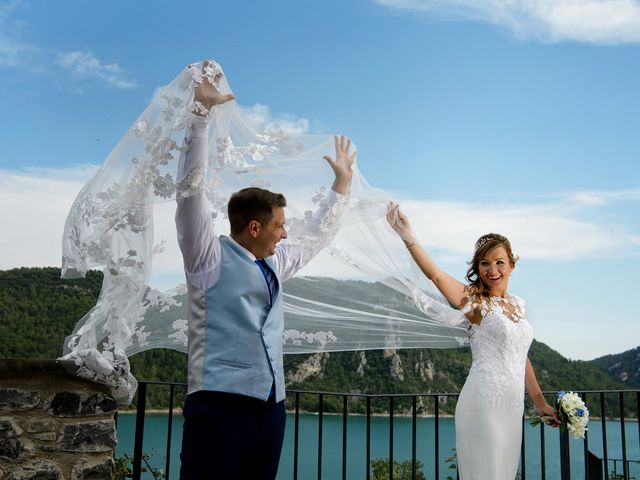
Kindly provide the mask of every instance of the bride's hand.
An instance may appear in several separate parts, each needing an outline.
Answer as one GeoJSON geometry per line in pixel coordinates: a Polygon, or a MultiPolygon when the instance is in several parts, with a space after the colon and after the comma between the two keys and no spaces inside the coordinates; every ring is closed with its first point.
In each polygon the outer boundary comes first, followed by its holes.
{"type": "Polygon", "coordinates": [[[414,244],[416,241],[410,222],[407,216],[400,211],[399,203],[389,202],[386,216],[389,224],[405,243],[408,247],[414,244]]]}
{"type": "MultiPolygon", "coordinates": [[[[213,79],[213,82],[210,78],[210,75],[205,75],[207,68],[212,64],[206,60],[203,63],[203,74],[201,77],[201,81],[197,86],[195,90],[195,101],[200,103],[209,111],[213,107],[235,99],[234,94],[229,94],[223,95],[219,90],[219,83],[222,77],[222,72],[218,72],[213,79]]],[[[198,113],[196,110],[194,113],[198,113]]]]}
{"type": "Polygon", "coordinates": [[[550,426],[555,428],[559,427],[561,423],[554,408],[545,402],[544,404],[535,406],[537,412],[546,424],[550,426]]]}

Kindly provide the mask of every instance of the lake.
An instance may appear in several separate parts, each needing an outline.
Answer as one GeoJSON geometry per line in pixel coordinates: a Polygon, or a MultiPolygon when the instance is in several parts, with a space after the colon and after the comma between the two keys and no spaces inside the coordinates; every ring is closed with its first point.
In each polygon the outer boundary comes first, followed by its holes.
{"type": "MultiPolygon", "coordinates": [[[[325,415],[323,419],[322,478],[329,480],[342,478],[342,416],[325,415]]],[[[366,438],[366,417],[353,415],[348,417],[347,430],[347,478],[351,480],[365,480],[366,438]]],[[[300,419],[298,479],[317,479],[317,461],[318,415],[301,414],[300,419]]],[[[150,464],[164,471],[168,418],[167,414],[148,414],[146,418],[143,451],[151,456],[150,464]]],[[[417,418],[417,457],[424,465],[423,470],[428,480],[435,479],[434,452],[434,418],[417,418]]],[[[530,427],[527,420],[525,429],[526,441],[526,478],[531,479],[540,479],[540,427],[530,427]]],[[[389,417],[377,416],[371,418],[371,459],[388,457],[389,447],[389,417]]],[[[394,459],[400,461],[411,458],[411,418],[395,416],[394,421],[394,459]]],[[[444,460],[451,455],[455,445],[454,418],[440,418],[440,478],[445,480],[450,471],[444,460]]],[[[545,426],[545,459],[547,479],[555,480],[560,478],[559,452],[559,437],[557,432],[545,426]]],[[[116,456],[132,455],[134,439],[135,415],[119,414],[118,419],[118,445],[116,456]]],[[[293,478],[293,437],[294,415],[288,415],[284,446],[277,480],[289,480],[293,478]]],[[[173,420],[170,479],[177,480],[179,476],[179,458],[182,429],[182,414],[175,414],[173,420]]],[[[622,458],[620,421],[606,421],[609,458],[622,458]]],[[[640,460],[638,423],[629,421],[625,425],[628,460],[640,460]]],[[[571,439],[572,479],[584,478],[583,457],[583,441],[571,439]]],[[[589,449],[602,458],[601,422],[593,419],[589,425],[589,449]]],[[[640,478],[640,463],[631,464],[631,475],[640,478]]],[[[151,474],[143,474],[143,478],[152,478],[151,474]]],[[[613,463],[609,463],[609,471],[613,471],[613,463]]],[[[619,462],[618,471],[622,468],[619,462]]]]}

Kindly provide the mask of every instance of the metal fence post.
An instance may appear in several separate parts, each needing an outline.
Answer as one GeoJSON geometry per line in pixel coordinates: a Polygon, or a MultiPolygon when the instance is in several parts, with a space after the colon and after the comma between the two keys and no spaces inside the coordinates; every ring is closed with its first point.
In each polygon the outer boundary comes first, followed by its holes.
{"type": "Polygon", "coordinates": [[[146,398],[147,384],[143,382],[140,382],[138,387],[137,398],[137,405],[135,435],[134,442],[133,471],[132,469],[133,480],[140,480],[141,476],[142,458],[142,450],[144,434],[144,421],[146,406],[146,398]]]}
{"type": "Polygon", "coordinates": [[[570,451],[569,436],[568,431],[564,430],[560,430],[559,434],[560,446],[561,473],[561,480],[571,480],[570,457],[570,451]]]}

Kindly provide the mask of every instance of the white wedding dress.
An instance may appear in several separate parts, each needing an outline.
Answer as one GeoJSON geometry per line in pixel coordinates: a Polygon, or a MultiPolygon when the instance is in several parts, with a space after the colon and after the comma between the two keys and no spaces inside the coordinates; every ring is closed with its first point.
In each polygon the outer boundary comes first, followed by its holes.
{"type": "MultiPolygon", "coordinates": [[[[494,297],[484,299],[481,307],[482,319],[480,324],[470,324],[470,343],[473,357],[471,369],[459,397],[455,415],[457,460],[461,480],[514,480],[518,468],[522,434],[522,417],[524,406],[524,385],[527,354],[533,338],[532,328],[526,320],[524,302],[521,298],[508,294],[506,298],[494,297]]],[[[467,312],[472,309],[469,302],[467,312]]]]}

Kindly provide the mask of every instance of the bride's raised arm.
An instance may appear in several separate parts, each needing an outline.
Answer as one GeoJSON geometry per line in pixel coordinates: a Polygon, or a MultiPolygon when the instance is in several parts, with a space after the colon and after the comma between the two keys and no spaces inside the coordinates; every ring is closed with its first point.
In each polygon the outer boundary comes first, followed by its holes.
{"type": "Polygon", "coordinates": [[[452,305],[460,308],[464,305],[467,295],[466,286],[461,282],[457,280],[447,273],[440,269],[424,249],[417,241],[408,218],[405,214],[400,211],[400,205],[390,202],[387,213],[387,220],[396,233],[400,236],[415,262],[420,269],[434,284],[438,289],[452,305]]]}

